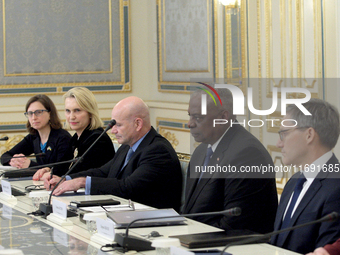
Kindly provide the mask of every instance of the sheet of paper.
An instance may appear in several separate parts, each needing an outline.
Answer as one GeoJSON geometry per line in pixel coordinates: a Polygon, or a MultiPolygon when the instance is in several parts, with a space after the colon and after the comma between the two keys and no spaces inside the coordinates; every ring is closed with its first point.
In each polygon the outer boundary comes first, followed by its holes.
{"type": "Polygon", "coordinates": [[[10,166],[4,166],[0,165],[0,170],[17,170],[18,168],[10,166]]]}

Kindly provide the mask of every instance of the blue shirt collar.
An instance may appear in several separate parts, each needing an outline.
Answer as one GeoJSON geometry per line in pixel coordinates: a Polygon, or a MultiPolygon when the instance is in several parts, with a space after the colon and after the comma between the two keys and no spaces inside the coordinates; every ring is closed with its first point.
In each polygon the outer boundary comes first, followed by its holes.
{"type": "Polygon", "coordinates": [[[131,147],[134,152],[136,151],[138,147],[145,137],[150,131],[148,132],[142,137],[131,147]]]}

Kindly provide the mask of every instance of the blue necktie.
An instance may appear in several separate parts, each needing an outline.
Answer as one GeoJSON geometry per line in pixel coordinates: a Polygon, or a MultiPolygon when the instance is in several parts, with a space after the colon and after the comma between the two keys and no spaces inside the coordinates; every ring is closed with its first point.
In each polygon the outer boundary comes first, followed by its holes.
{"type": "Polygon", "coordinates": [[[122,168],[121,169],[121,170],[125,167],[132,156],[134,152],[131,147],[130,148],[126,156],[124,164],[122,168]]]}
{"type": "MultiPolygon", "coordinates": [[[[288,208],[285,216],[282,222],[280,229],[282,229],[287,228],[290,222],[292,214],[292,212],[303,187],[303,185],[306,180],[306,179],[303,173],[302,173],[298,179],[296,184],[292,198],[290,204],[288,208]]],[[[285,233],[282,233],[278,235],[277,239],[277,243],[279,243],[284,234],[285,233]]]]}
{"type": "MultiPolygon", "coordinates": [[[[204,169],[207,165],[208,167],[209,161],[213,153],[212,147],[211,146],[207,148],[206,155],[204,160],[203,167],[204,169]]],[[[201,172],[198,182],[200,181],[204,173],[205,172],[201,172]]]]}

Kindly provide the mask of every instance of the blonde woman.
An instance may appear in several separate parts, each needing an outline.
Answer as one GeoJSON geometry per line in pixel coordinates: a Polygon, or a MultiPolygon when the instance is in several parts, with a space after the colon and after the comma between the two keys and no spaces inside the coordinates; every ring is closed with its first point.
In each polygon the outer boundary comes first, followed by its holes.
{"type": "MultiPolygon", "coordinates": [[[[65,104],[65,114],[68,125],[75,133],[71,139],[68,149],[68,154],[71,153],[75,157],[80,157],[91,145],[99,136],[103,131],[103,123],[100,118],[96,99],[91,91],[84,87],[76,87],[69,90],[63,97],[65,104]]],[[[81,162],[80,161],[72,171],[74,173],[92,168],[96,168],[102,166],[114,157],[115,151],[110,137],[105,133],[101,138],[91,149],[86,155],[81,162]]],[[[72,164],[60,165],[53,168],[53,174],[61,176],[65,174],[72,164]]],[[[43,168],[36,172],[37,173],[33,176],[33,180],[37,180],[44,179],[43,175],[50,172],[50,168],[43,168]]],[[[70,160],[66,156],[63,160],[70,160]]]]}

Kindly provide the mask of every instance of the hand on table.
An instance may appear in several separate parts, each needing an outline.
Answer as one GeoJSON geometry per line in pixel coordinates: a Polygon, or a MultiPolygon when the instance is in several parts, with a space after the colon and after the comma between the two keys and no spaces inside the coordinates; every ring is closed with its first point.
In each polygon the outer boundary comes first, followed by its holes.
{"type": "Polygon", "coordinates": [[[50,174],[51,169],[49,167],[45,167],[45,168],[40,169],[34,174],[33,179],[34,180],[36,181],[41,180],[47,179],[50,174]]]}
{"type": "MultiPolygon", "coordinates": [[[[20,169],[24,168],[28,168],[30,164],[31,160],[25,157],[21,157],[23,158],[12,158],[9,163],[11,166],[16,167],[20,169]]],[[[26,156],[23,154],[14,154],[13,157],[26,156]]]]}
{"type": "MultiPolygon", "coordinates": [[[[76,191],[81,188],[83,188],[85,187],[86,179],[85,177],[79,177],[81,178],[76,178],[71,180],[65,181],[59,184],[59,186],[54,190],[53,195],[55,195],[57,196],[62,194],[68,191],[76,191]]],[[[61,177],[56,176],[52,176],[54,177],[49,181],[45,180],[44,182],[45,188],[49,190],[49,185],[51,185],[51,189],[60,181],[61,177]]]]}
{"type": "Polygon", "coordinates": [[[321,247],[316,249],[315,248],[314,252],[306,254],[307,255],[331,255],[323,248],[321,247]]]}

